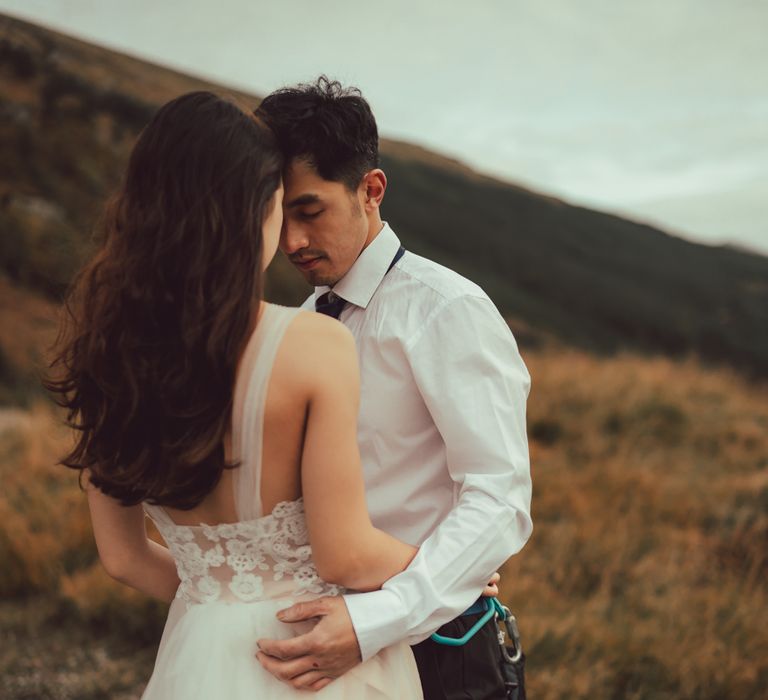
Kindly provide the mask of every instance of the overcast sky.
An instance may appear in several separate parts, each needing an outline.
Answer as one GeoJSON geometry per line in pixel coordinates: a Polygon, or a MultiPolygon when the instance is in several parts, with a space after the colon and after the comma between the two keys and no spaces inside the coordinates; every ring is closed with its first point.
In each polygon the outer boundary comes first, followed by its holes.
{"type": "Polygon", "coordinates": [[[306,0],[265,2],[237,0],[0,0],[0,10],[168,65],[262,94],[282,85],[311,79],[321,72],[359,86],[373,106],[382,135],[411,141],[459,158],[479,170],[579,203],[658,224],[671,232],[708,243],[735,242],[768,252],[768,0],[644,0],[635,3],[612,0],[394,0],[376,3],[306,0]]]}

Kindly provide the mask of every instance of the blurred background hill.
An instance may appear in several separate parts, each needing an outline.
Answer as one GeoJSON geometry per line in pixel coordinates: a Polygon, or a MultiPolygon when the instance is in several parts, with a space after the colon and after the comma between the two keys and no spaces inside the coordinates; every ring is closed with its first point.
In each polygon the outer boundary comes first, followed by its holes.
{"type": "MultiPolygon", "coordinates": [[[[557,342],[599,352],[630,350],[683,356],[692,353],[714,363],[729,363],[755,376],[768,376],[768,257],[728,247],[695,244],[642,224],[570,204],[474,173],[459,163],[408,144],[383,141],[383,164],[391,182],[383,211],[408,248],[454,268],[481,284],[496,302],[524,343],[557,342]]],[[[134,137],[162,102],[191,89],[222,89],[202,81],[55,33],[9,17],[0,17],[0,145],[3,149],[0,176],[0,271],[11,285],[55,302],[88,250],[91,234],[105,196],[116,186],[134,137]]],[[[272,271],[270,292],[276,302],[299,302],[307,291],[301,278],[280,261],[272,271]]],[[[0,337],[5,366],[13,362],[13,352],[0,337]]],[[[235,93],[246,106],[258,105],[257,96],[235,93]]]]}
{"type": "MultiPolygon", "coordinates": [[[[520,618],[529,657],[532,698],[761,698],[768,683],[768,401],[768,258],[732,247],[695,244],[643,224],[575,205],[479,174],[460,163],[410,144],[383,140],[381,157],[390,182],[383,212],[408,248],[458,270],[485,287],[510,323],[533,375],[529,422],[534,482],[535,537],[505,570],[504,592],[520,618]]],[[[165,610],[107,580],[98,563],[83,499],[73,474],[54,464],[69,439],[39,387],[38,376],[53,338],[59,305],[73,273],[93,248],[92,232],[104,200],[118,182],[134,138],[161,103],[185,91],[202,88],[228,92],[252,108],[258,99],[0,14],[0,473],[4,486],[0,499],[0,665],[2,698],[136,698],[150,669],[165,610]]],[[[276,302],[297,303],[309,292],[298,274],[279,255],[270,271],[267,296],[276,302]]]]}

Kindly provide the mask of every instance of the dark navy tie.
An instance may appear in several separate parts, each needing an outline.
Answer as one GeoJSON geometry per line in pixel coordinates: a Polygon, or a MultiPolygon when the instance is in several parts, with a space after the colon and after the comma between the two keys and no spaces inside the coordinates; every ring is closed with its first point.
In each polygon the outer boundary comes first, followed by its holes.
{"type": "MultiPolygon", "coordinates": [[[[338,319],[343,309],[346,304],[346,300],[330,291],[328,291],[319,297],[315,303],[315,309],[318,313],[322,313],[331,317],[338,319]]],[[[399,259],[403,256],[405,249],[401,245],[390,264],[385,274],[389,272],[399,259]]]]}
{"type": "Polygon", "coordinates": [[[325,293],[316,300],[315,305],[315,310],[318,312],[332,317],[338,319],[342,310],[346,304],[346,300],[333,294],[334,293],[330,291],[325,293]]]}

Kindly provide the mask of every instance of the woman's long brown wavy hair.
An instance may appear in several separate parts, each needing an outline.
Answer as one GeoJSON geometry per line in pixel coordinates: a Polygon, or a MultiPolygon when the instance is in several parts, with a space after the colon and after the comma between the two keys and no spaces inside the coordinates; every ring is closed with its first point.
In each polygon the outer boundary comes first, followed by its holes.
{"type": "Polygon", "coordinates": [[[68,292],[50,375],[44,383],[67,412],[67,423],[78,433],[75,447],[59,464],[81,470],[88,468],[93,485],[128,506],[144,501],[186,509],[195,507],[217,484],[224,469],[237,465],[225,463],[223,440],[229,426],[237,363],[262,295],[262,226],[281,181],[282,158],[270,129],[231,102],[205,91],[183,95],[162,107],[141,134],[133,150],[122,186],[106,207],[98,251],[75,278],[68,292]]]}

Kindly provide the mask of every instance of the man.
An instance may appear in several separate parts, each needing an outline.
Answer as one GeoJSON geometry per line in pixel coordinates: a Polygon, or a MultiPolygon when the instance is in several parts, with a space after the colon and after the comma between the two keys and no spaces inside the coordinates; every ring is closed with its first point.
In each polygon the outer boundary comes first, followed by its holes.
{"type": "Polygon", "coordinates": [[[287,622],[319,618],[313,631],[288,641],[260,640],[258,658],[265,668],[298,688],[320,689],[353,666],[393,643],[406,638],[413,646],[426,698],[507,698],[498,673],[498,643],[491,622],[462,648],[441,646],[427,637],[439,627],[441,634],[459,637],[479,618],[478,597],[499,565],[521,549],[531,534],[530,504],[531,488],[525,420],[530,379],[511,332],[490,299],[477,285],[438,264],[403,249],[394,231],[381,219],[380,207],[388,183],[379,166],[377,126],[369,107],[358,91],[321,77],[315,84],[277,91],[263,101],[256,113],[274,129],[287,157],[281,249],[316,291],[303,306],[336,316],[356,336],[361,372],[361,404],[358,433],[369,508],[375,526],[421,549],[407,570],[389,580],[381,590],[301,603],[278,615],[287,622]]]}

